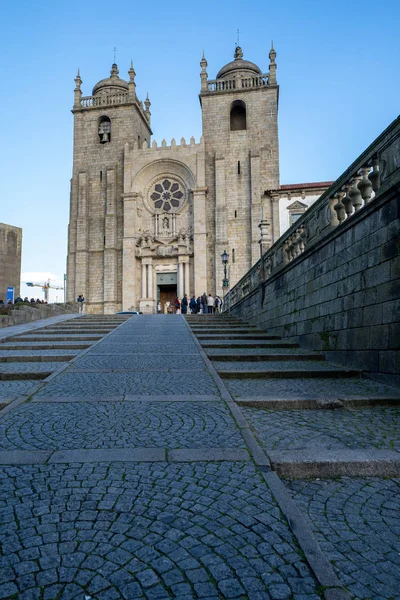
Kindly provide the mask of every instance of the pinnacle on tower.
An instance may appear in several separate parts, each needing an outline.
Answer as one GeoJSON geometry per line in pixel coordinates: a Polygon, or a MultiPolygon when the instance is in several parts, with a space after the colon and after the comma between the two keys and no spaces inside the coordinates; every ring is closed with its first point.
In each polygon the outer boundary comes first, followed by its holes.
{"type": "Polygon", "coordinates": [[[200,65],[202,69],[202,72],[205,72],[208,65],[207,61],[204,54],[204,49],[203,51],[202,58],[200,62],[200,65]]]}
{"type": "Polygon", "coordinates": [[[76,86],[76,90],[79,90],[82,83],[82,80],[80,74],[80,69],[78,68],[77,74],[75,79],[74,79],[76,86]]]}
{"type": "Polygon", "coordinates": [[[136,75],[133,65],[133,61],[131,59],[130,69],[128,71],[129,76],[130,80],[130,82],[133,82],[136,75]]]}
{"type": "Polygon", "coordinates": [[[200,62],[201,69],[202,69],[200,74],[201,80],[201,91],[206,91],[207,89],[207,79],[208,75],[206,69],[208,64],[204,54],[204,49],[203,52],[202,58],[200,62]]]}
{"type": "Polygon", "coordinates": [[[82,94],[81,88],[82,80],[80,76],[80,71],[78,67],[78,70],[76,78],[74,79],[75,83],[74,96],[74,107],[79,107],[81,102],[82,94]]]}
{"type": "Polygon", "coordinates": [[[271,85],[275,85],[277,84],[276,75],[276,70],[277,66],[275,60],[276,56],[276,52],[273,45],[273,42],[271,42],[271,49],[269,53],[270,64],[269,67],[269,76],[268,83],[271,85]]]}

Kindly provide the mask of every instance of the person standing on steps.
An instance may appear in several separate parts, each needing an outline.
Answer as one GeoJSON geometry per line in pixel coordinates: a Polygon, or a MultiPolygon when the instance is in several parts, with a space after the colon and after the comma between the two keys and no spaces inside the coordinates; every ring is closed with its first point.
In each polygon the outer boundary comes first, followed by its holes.
{"type": "Polygon", "coordinates": [[[83,313],[83,304],[85,300],[84,296],[81,294],[80,294],[77,299],[78,305],[78,311],[79,313],[83,313]]]}
{"type": "Polygon", "coordinates": [[[208,314],[212,314],[214,311],[214,298],[209,294],[207,298],[207,310],[208,314]]]}
{"type": "Polygon", "coordinates": [[[188,306],[189,302],[188,301],[187,294],[184,294],[184,296],[182,299],[181,304],[182,314],[187,314],[188,306]]]}
{"type": "Polygon", "coordinates": [[[193,295],[189,303],[189,307],[191,311],[191,314],[196,314],[197,310],[197,304],[195,296],[193,295]]]}
{"type": "Polygon", "coordinates": [[[207,294],[205,291],[201,297],[202,310],[202,314],[206,314],[207,312],[207,294]]]}

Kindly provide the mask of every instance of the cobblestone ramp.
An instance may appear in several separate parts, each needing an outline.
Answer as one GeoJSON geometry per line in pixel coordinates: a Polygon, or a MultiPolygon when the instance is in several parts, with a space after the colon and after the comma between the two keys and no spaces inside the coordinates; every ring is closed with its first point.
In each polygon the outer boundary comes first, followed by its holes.
{"type": "Polygon", "coordinates": [[[266,332],[261,332],[236,319],[216,315],[212,316],[188,316],[188,321],[217,373],[242,411],[258,443],[269,458],[273,469],[287,479],[286,487],[309,526],[349,597],[359,600],[400,598],[400,504],[399,500],[400,470],[400,391],[364,377],[359,373],[324,361],[320,353],[310,352],[282,340],[270,340],[266,332]]]}
{"type": "Polygon", "coordinates": [[[52,374],[28,402],[17,405],[0,419],[0,500],[1,516],[0,599],[67,599],[92,600],[177,598],[181,600],[239,598],[245,600],[319,600],[341,600],[348,597],[279,479],[269,471],[268,460],[181,316],[135,316],[73,360],[62,372],[52,374]]]}

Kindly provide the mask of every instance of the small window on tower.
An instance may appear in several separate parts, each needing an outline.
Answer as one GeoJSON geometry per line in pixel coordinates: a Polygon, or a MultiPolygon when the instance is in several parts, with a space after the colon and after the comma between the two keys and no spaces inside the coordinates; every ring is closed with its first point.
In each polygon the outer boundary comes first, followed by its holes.
{"type": "Polygon", "coordinates": [[[110,142],[111,140],[111,123],[110,119],[106,116],[104,116],[100,118],[98,130],[99,139],[100,143],[104,144],[110,142]]]}
{"type": "Polygon", "coordinates": [[[232,263],[235,263],[235,251],[236,250],[232,249],[232,263]]]}
{"type": "Polygon", "coordinates": [[[230,119],[230,131],[241,130],[246,130],[246,107],[245,103],[241,100],[236,100],[231,104],[230,119]]]}
{"type": "Polygon", "coordinates": [[[241,170],[241,168],[240,161],[238,161],[237,166],[237,171],[240,176],[241,170]]]}

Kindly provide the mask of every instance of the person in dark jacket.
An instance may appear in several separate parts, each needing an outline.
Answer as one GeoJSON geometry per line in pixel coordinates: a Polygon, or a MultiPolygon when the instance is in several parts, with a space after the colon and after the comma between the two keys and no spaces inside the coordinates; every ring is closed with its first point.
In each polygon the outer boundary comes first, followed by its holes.
{"type": "Polygon", "coordinates": [[[191,314],[196,314],[197,310],[197,303],[194,294],[190,300],[189,305],[190,311],[191,309],[191,314]]]}
{"type": "Polygon", "coordinates": [[[185,294],[181,302],[182,314],[187,314],[188,306],[189,302],[188,301],[187,294],[185,294]]]}

